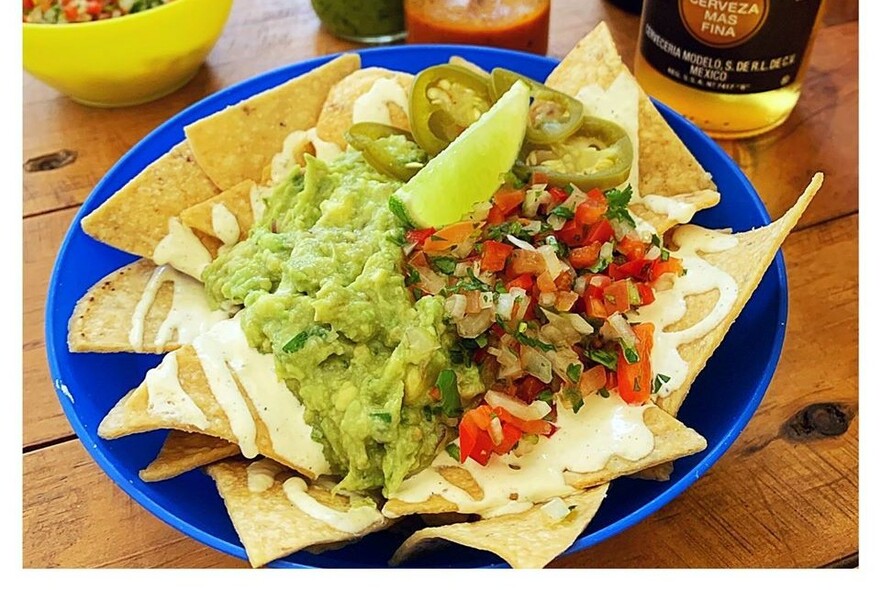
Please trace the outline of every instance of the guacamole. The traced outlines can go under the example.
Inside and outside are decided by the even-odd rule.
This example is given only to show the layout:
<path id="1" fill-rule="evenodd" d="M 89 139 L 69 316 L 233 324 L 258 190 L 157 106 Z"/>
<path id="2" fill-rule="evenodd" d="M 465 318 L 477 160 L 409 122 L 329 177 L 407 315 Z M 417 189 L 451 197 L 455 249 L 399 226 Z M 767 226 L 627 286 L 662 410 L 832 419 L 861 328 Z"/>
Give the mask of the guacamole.
<path id="1" fill-rule="evenodd" d="M 455 339 L 444 324 L 443 298 L 428 296 L 414 302 L 401 271 L 403 254 L 397 238 L 404 230 L 387 205 L 389 197 L 401 184 L 370 167 L 359 152 L 350 151 L 329 164 L 308 156 L 304 171 L 297 167 L 266 199 L 266 211 L 245 240 L 222 253 L 202 274 L 210 300 L 218 306 L 244 305 L 239 319 L 252 347 L 275 356 L 277 372 L 306 407 L 306 418 L 336 473 L 343 477 L 340 487 L 351 491 L 382 487 L 389 493 L 409 474 L 427 465 L 436 455 L 446 433 L 437 402 L 429 396 L 440 371 L 451 366 L 448 351 Z"/>

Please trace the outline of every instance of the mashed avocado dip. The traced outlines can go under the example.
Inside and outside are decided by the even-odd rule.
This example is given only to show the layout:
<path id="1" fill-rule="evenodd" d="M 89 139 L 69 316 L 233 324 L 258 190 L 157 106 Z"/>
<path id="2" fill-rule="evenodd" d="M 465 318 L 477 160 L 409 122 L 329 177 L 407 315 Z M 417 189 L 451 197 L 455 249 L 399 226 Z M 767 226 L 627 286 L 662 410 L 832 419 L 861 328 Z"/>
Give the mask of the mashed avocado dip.
<path id="1" fill-rule="evenodd" d="M 362 490 L 384 486 L 386 492 L 395 490 L 406 475 L 431 463 L 446 434 L 435 400 L 428 396 L 441 370 L 451 367 L 448 350 L 455 339 L 443 322 L 443 299 L 427 296 L 414 303 L 401 272 L 403 252 L 394 239 L 403 229 L 387 206 L 388 199 L 401 183 L 375 171 L 358 152 L 349 151 L 329 164 L 308 156 L 304 170 L 297 168 L 267 196 L 265 213 L 246 239 L 223 253 L 202 274 L 209 296 L 216 305 L 244 305 L 240 320 L 251 346 L 275 356 L 278 374 L 306 406 L 306 417 L 335 471 L 343 477 L 340 488 Z"/>

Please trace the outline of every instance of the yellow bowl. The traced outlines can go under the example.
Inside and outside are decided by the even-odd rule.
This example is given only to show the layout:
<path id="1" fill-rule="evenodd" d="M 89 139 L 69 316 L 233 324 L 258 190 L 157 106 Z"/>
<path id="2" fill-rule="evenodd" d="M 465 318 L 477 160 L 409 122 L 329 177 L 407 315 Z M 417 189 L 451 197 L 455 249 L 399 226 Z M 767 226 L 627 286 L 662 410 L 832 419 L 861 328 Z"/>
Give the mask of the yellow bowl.
<path id="1" fill-rule="evenodd" d="M 130 15 L 93 22 L 64 24 L 23 24 L 23 68 L 37 78 L 78 102 L 92 106 L 113 107 L 141 104 L 164 96 L 183 86 L 194 76 L 221 34 L 231 8 L 232 0 L 175 0 L 168 4 Z"/>

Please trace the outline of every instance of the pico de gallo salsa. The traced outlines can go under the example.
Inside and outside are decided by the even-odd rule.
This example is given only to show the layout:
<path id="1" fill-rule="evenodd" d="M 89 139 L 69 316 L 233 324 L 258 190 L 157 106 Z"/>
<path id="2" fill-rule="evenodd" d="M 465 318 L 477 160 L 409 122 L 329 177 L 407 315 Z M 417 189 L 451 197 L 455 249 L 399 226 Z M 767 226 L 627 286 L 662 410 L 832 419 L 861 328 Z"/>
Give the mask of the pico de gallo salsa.
<path id="1" fill-rule="evenodd" d="M 656 291 L 669 287 L 675 277 L 685 273 L 681 260 L 667 250 L 659 236 L 636 231 L 637 224 L 627 207 L 632 195 L 631 188 L 583 191 L 572 184 L 556 187 L 545 174 L 532 172 L 525 180 L 511 173 L 508 180 L 472 218 L 442 228 L 409 229 L 404 236 L 406 281 L 415 299 L 430 295 L 445 296 L 445 313 L 460 337 L 452 359 L 477 368 L 489 392 L 475 405 L 463 411 L 458 427 L 460 445 L 450 444 L 446 450 L 462 463 L 469 457 L 485 466 L 493 454 L 524 453 L 543 436 L 553 436 L 558 403 L 577 413 L 589 395 L 608 396 L 614 388 L 628 404 L 644 404 L 669 377 L 652 373 L 651 356 L 654 325 L 631 322 L 626 314 L 654 301 Z M 452 371 L 440 378 L 431 396 L 444 404 L 457 395 Z"/>
<path id="2" fill-rule="evenodd" d="M 28 23 L 53 24 L 88 22 L 123 16 L 143 11 L 166 4 L 173 0 L 23 0 L 23 22 Z"/>

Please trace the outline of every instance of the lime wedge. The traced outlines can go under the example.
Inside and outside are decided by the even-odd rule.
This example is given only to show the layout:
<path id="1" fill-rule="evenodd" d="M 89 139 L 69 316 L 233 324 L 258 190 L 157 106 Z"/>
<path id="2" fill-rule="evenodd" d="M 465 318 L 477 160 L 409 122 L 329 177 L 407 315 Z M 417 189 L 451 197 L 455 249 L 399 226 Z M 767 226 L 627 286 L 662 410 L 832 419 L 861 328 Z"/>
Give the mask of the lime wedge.
<path id="1" fill-rule="evenodd" d="M 524 83 L 517 81 L 494 105 L 403 186 L 392 195 L 389 205 L 395 213 L 417 227 L 439 227 L 458 221 L 473 209 L 475 204 L 489 200 L 502 183 L 504 175 L 513 167 L 526 131 L 530 91 Z"/>

